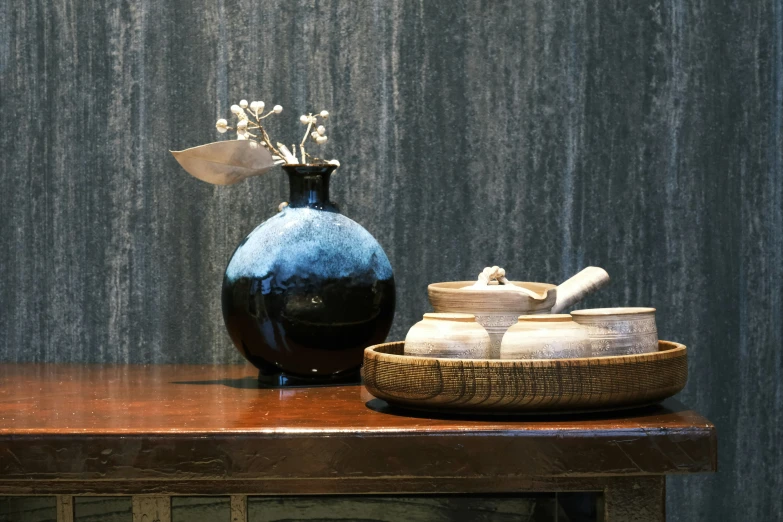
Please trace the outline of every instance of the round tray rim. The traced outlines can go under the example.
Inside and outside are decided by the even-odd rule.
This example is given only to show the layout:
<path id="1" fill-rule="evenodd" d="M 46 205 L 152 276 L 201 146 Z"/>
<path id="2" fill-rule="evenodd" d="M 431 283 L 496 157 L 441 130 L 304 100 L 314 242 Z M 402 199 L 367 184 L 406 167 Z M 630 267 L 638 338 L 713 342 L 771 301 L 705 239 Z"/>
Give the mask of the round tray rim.
<path id="1" fill-rule="evenodd" d="M 589 412 L 628 409 L 657 403 L 680 392 L 687 382 L 687 347 L 677 342 L 659 340 L 659 350 L 651 353 L 587 358 L 520 360 L 430 358 L 383 353 L 377 351 L 386 347 L 401 354 L 405 342 L 386 343 L 367 348 L 364 355 L 364 385 L 371 394 L 394 407 L 443 414 L 451 413 L 484 415 L 505 413 L 514 415 Z"/>
<path id="2" fill-rule="evenodd" d="M 533 367 L 552 367 L 561 366 L 565 364 L 570 365 L 585 366 L 601 361 L 623 363 L 638 363 L 650 360 L 657 360 L 681 357 L 687 355 L 687 347 L 683 344 L 659 339 L 659 350 L 642 354 L 619 355 L 581 358 L 535 359 L 474 359 L 440 358 L 399 355 L 380 352 L 375 349 L 380 348 L 404 345 L 404 341 L 383 343 L 365 348 L 365 357 L 383 359 L 402 364 L 412 364 L 415 360 L 432 361 L 444 366 L 461 365 L 467 362 L 471 364 L 484 364 L 501 367 L 516 367 L 527 365 Z"/>

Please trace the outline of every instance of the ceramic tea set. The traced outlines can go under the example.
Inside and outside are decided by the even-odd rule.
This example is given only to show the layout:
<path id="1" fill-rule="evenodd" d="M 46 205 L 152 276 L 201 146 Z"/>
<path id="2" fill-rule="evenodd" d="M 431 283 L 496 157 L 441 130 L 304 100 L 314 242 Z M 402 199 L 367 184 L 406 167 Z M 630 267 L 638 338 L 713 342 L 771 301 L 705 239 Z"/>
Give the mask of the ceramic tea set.
<path id="1" fill-rule="evenodd" d="M 368 347 L 364 352 L 363 381 L 370 394 L 394 407 L 439 413 L 480 415 L 511 414 L 527 415 L 606 411 L 654 404 L 681 391 L 687 381 L 688 370 L 686 345 L 658 340 L 654 308 L 616 308 L 586 309 L 565 313 L 566 309 L 609 281 L 609 275 L 602 268 L 590 267 L 558 286 L 542 283 L 509 281 L 503 268 L 488 267 L 473 281 L 435 283 L 428 286 L 429 299 L 435 311 L 411 327 L 404 342 L 392 342 Z"/>
<path id="2" fill-rule="evenodd" d="M 559 359 L 641 354 L 659 351 L 654 308 L 631 307 L 576 310 L 569 315 L 561 312 L 609 283 L 608 273 L 600 267 L 588 267 L 558 286 L 544 283 L 508 281 L 504 269 L 495 266 L 485 268 L 476 281 L 433 283 L 428 286 L 429 299 L 435 311 L 427 314 L 409 330 L 405 340 L 404 353 L 411 356 L 465 359 Z"/>

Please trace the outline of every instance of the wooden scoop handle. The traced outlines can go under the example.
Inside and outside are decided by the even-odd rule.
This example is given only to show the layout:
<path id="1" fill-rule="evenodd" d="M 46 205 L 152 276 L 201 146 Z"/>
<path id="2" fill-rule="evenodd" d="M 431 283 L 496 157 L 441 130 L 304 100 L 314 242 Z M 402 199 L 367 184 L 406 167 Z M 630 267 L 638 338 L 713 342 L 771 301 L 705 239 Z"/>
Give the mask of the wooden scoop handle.
<path id="1" fill-rule="evenodd" d="M 556 302 L 551 310 L 551 313 L 560 313 L 567 308 L 580 301 L 589 294 L 592 293 L 606 285 L 610 280 L 608 273 L 603 268 L 590 266 L 586 268 L 569 279 L 557 287 L 557 293 Z"/>

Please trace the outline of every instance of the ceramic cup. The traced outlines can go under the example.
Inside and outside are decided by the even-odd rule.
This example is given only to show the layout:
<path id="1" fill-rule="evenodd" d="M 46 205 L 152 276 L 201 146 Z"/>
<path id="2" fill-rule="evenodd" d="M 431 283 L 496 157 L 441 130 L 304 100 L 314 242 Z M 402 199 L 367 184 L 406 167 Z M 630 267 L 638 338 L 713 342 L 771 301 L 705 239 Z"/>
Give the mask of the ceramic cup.
<path id="1" fill-rule="evenodd" d="M 425 357 L 479 359 L 485 359 L 490 357 L 491 340 L 488 333 L 476 320 L 474 314 L 450 313 L 426 313 L 421 321 L 412 326 L 405 339 L 404 354 Z"/>
<path id="2" fill-rule="evenodd" d="M 618 308 L 586 309 L 572 312 L 574 321 L 585 327 L 590 338 L 594 357 L 618 355 L 638 354 L 658 351 L 658 341 L 655 317 L 655 308 L 631 307 Z"/>
<path id="3" fill-rule="evenodd" d="M 575 322 L 569 314 L 545 314 L 543 315 L 527 315 L 519 316 L 518 322 L 510 327 L 503 336 L 500 348 L 500 359 L 547 359 L 589 357 L 591 353 L 591 345 L 586 329 Z"/>

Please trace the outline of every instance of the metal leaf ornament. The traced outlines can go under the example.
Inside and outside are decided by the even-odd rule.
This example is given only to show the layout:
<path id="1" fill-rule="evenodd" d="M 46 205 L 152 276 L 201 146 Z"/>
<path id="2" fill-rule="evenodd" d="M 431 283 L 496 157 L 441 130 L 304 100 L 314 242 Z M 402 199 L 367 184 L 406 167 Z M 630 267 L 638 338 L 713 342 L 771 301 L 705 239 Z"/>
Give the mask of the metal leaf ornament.
<path id="1" fill-rule="evenodd" d="M 232 140 L 211 143 L 194 147 L 181 151 L 170 151 L 182 167 L 190 174 L 196 178 L 211 184 L 220 185 L 229 185 L 237 183 L 247 178 L 261 175 L 269 171 L 275 164 L 271 154 L 267 149 L 255 141 L 247 140 Z"/>

